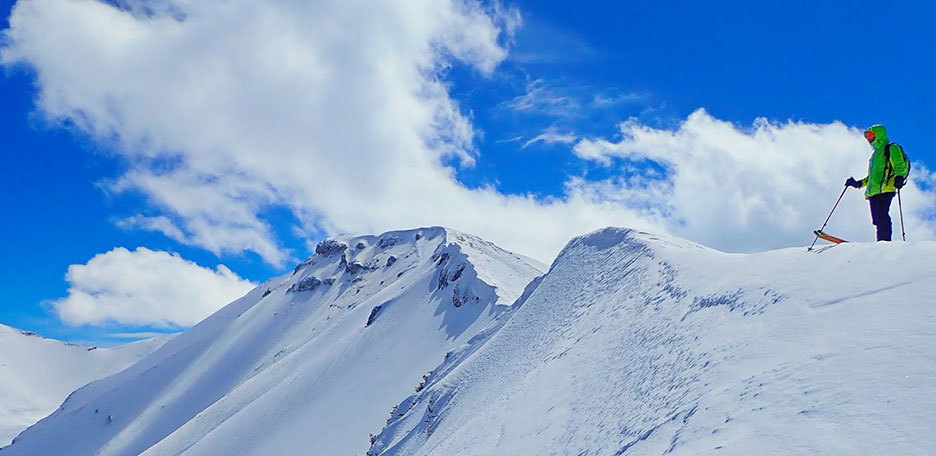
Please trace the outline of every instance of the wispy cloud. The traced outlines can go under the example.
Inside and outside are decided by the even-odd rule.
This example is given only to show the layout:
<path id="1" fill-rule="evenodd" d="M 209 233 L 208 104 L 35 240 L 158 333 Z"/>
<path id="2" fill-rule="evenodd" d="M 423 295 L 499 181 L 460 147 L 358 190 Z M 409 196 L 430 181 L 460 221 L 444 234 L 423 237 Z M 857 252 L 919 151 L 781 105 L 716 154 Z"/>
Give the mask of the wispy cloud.
<path id="1" fill-rule="evenodd" d="M 598 88 L 582 83 L 573 83 L 562 80 L 548 81 L 544 78 L 538 78 L 525 82 L 523 93 L 499 104 L 500 108 L 524 115 L 550 117 L 567 121 L 585 118 L 594 113 L 624 108 L 631 110 L 635 107 L 640 107 L 649 103 L 653 96 L 647 91 L 624 91 L 614 88 Z"/>
<path id="2" fill-rule="evenodd" d="M 118 220 L 114 223 L 119 227 L 125 229 L 140 229 L 159 232 L 168 237 L 182 243 L 189 243 L 188 237 L 185 234 L 172 220 L 165 216 L 156 216 L 152 217 L 140 215 L 133 216 Z"/>
<path id="3" fill-rule="evenodd" d="M 524 143 L 522 147 L 524 149 L 533 144 L 540 142 L 544 144 L 572 144 L 579 138 L 576 134 L 571 132 L 563 133 L 554 127 L 551 127 Z"/>
<path id="4" fill-rule="evenodd" d="M 511 62 L 524 65 L 551 65 L 580 63 L 593 61 L 603 57 L 602 53 L 594 47 L 581 35 L 541 20 L 535 17 L 526 17 L 523 22 L 523 26 L 517 30 L 513 47 L 508 58 Z"/>
<path id="5" fill-rule="evenodd" d="M 495 142 L 501 144 L 510 143 L 516 143 L 523 142 L 523 137 L 521 136 L 515 136 L 513 137 L 508 138 L 504 139 L 498 140 Z"/>
<path id="6" fill-rule="evenodd" d="M 528 113 L 544 114 L 552 116 L 565 117 L 575 114 L 581 108 L 581 104 L 572 94 L 568 93 L 560 86 L 551 86 L 542 79 L 536 79 L 527 83 L 525 93 L 503 103 L 502 106 L 513 111 Z"/>
<path id="7" fill-rule="evenodd" d="M 596 94 L 592 100 L 592 105 L 596 107 L 610 108 L 622 105 L 647 102 L 651 97 L 648 92 L 636 92 L 616 93 L 612 93 Z"/>

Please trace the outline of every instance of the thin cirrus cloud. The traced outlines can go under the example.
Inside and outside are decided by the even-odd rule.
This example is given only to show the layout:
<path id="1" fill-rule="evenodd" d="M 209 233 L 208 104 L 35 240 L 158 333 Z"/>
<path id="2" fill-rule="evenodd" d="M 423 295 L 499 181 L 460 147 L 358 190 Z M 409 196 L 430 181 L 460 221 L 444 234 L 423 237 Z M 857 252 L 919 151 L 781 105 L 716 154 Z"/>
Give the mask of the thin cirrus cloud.
<path id="1" fill-rule="evenodd" d="M 221 264 L 214 270 L 202 267 L 175 254 L 140 247 L 133 251 L 120 247 L 95 256 L 85 264 L 70 265 L 65 279 L 69 282 L 68 295 L 49 304 L 63 323 L 74 326 L 84 325 L 105 326 L 117 324 L 135 326 L 152 326 L 166 328 L 179 328 L 193 325 L 230 302 L 242 296 L 256 285 L 239 277 Z M 138 338 L 139 334 L 135 333 L 126 337 Z"/>
<path id="2" fill-rule="evenodd" d="M 465 0 L 382 0 L 366 2 L 167 0 L 147 9 L 140 0 L 124 0 L 122 9 L 97 0 L 30 0 L 16 3 L 0 58 L 5 66 L 24 65 L 36 74 L 38 110 L 52 121 L 70 121 L 126 157 L 132 167 L 110 185 L 115 191 L 143 193 L 149 204 L 137 214 L 126 214 L 122 226 L 158 231 L 182 243 L 199 246 L 221 255 L 254 252 L 273 265 L 282 266 L 291 258 L 262 214 L 272 206 L 289 209 L 302 226 L 294 232 L 375 232 L 426 225 L 445 225 L 476 234 L 511 249 L 549 262 L 570 237 L 599 227 L 613 225 L 672 232 L 726 250 L 751 250 L 800 244 L 826 209 L 825 194 L 834 194 L 847 173 L 860 173 L 865 149 L 855 131 L 841 124 L 758 123 L 753 130 L 742 129 L 698 111 L 673 130 L 657 130 L 633 121 L 622 125 L 622 138 L 576 140 L 557 131 L 531 141 L 568 143 L 583 161 L 620 170 L 617 177 L 597 181 L 569 174 L 561 195 L 549 198 L 504 194 L 491 187 L 469 188 L 457 181 L 454 166 L 471 167 L 480 153 L 475 147 L 475 128 L 465 108 L 452 99 L 444 74 L 454 64 L 464 65 L 483 75 L 491 75 L 508 56 L 508 46 L 521 22 L 517 10 Z M 524 94 L 502 104 L 515 111 L 554 111 L 558 116 L 590 106 L 596 109 L 636 102 L 642 95 L 572 97 L 537 79 Z M 862 202 L 855 198 L 844 234 L 858 233 Z M 924 211 L 931 195 L 921 191 L 918 211 Z"/>
<path id="3" fill-rule="evenodd" d="M 521 113 L 544 115 L 561 118 L 581 115 L 583 107 L 578 98 L 560 86 L 548 83 L 542 79 L 536 79 L 526 83 L 526 92 L 500 104 L 502 108 Z"/>
<path id="4" fill-rule="evenodd" d="M 526 141 L 521 148 L 524 149 L 536 143 L 542 143 L 547 145 L 556 144 L 564 144 L 568 145 L 573 143 L 578 139 L 578 135 L 572 132 L 562 132 L 556 127 L 553 126 L 548 128 L 538 135 Z"/>

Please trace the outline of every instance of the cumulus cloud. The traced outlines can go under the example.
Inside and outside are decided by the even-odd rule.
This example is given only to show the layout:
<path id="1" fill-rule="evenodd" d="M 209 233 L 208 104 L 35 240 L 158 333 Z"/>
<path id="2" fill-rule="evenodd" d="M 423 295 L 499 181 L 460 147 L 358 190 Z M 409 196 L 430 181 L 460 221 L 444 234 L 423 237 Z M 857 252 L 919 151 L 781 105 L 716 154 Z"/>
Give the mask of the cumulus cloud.
<path id="1" fill-rule="evenodd" d="M 798 122 L 775 123 L 759 118 L 751 128 L 743 128 L 717 119 L 699 109 L 674 130 L 652 128 L 632 120 L 620 125 L 621 139 L 616 142 L 605 139 L 582 140 L 574 146 L 574 152 L 582 158 L 608 166 L 621 162 L 623 167 L 652 164 L 664 169 L 657 178 L 644 171 L 625 180 L 620 178 L 579 184 L 595 194 L 594 199 L 606 199 L 639 191 L 644 195 L 643 201 L 654 219 L 665 225 L 668 231 L 724 250 L 745 251 L 799 245 L 810 238 L 811 231 L 819 227 L 842 190 L 844 181 L 848 176 L 865 177 L 870 149 L 858 130 L 837 122 L 823 125 Z M 913 239 L 932 239 L 934 235 L 930 222 L 936 203 L 936 195 L 926 183 L 934 178 L 922 165 L 916 164 L 910 184 L 903 190 L 904 214 Z M 838 235 L 855 240 L 873 240 L 869 210 L 860 190 L 851 190 L 836 211 L 830 225 Z M 895 209 L 895 232 L 899 230 Z"/>
<path id="2" fill-rule="evenodd" d="M 576 144 L 576 155 L 606 165 L 624 161 L 621 177 L 597 183 L 578 176 L 569 179 L 562 197 L 541 199 L 526 195 L 505 195 L 492 188 L 467 188 L 456 180 L 454 166 L 472 166 L 477 156 L 471 115 L 450 96 L 445 74 L 452 65 L 467 65 L 481 74 L 490 75 L 507 56 L 512 31 L 520 21 L 516 11 L 471 0 L 430 0 L 318 1 L 178 0 L 105 2 L 97 0 L 20 0 L 14 7 L 0 59 L 7 66 L 24 65 L 36 73 L 37 107 L 48 119 L 73 124 L 126 157 L 131 169 L 112 183 L 113 190 L 141 192 L 149 200 L 148 216 L 128 214 L 123 224 L 161 232 L 172 238 L 220 254 L 255 252 L 273 265 L 283 265 L 290 258 L 263 214 L 273 207 L 288 208 L 302 225 L 297 232 L 373 232 L 427 225 L 446 225 L 482 236 L 508 248 L 548 262 L 570 237 L 608 224 L 675 233 L 725 249 L 746 250 L 801 243 L 837 194 L 838 181 L 861 172 L 861 137 L 843 125 L 759 124 L 749 133 L 698 112 L 676 131 L 654 130 L 636 123 L 624 124 L 624 141 L 593 139 Z M 532 81 L 525 95 L 506 102 L 511 109 L 568 111 L 581 103 L 554 91 L 542 81 Z M 861 208 L 857 196 L 843 206 L 850 228 L 857 227 Z M 859 234 L 856 228 L 840 234 Z"/>
<path id="3" fill-rule="evenodd" d="M 97 325 L 120 324 L 163 327 L 185 327 L 193 325 L 253 288 L 254 284 L 242 279 L 223 265 L 219 265 L 216 270 L 205 268 L 171 253 L 151 250 L 141 247 L 133 251 L 120 247 L 97 255 L 85 264 L 70 265 L 65 279 L 69 282 L 68 296 L 50 303 L 61 320 L 70 325 Z"/>

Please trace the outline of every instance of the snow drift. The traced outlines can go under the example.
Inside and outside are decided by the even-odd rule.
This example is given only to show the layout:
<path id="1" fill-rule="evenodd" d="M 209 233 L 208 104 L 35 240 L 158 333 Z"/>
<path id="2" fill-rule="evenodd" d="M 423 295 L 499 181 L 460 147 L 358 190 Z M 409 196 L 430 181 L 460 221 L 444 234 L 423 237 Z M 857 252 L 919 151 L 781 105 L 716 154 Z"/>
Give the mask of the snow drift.
<path id="1" fill-rule="evenodd" d="M 368 448 L 368 432 L 379 431 L 391 406 L 416 389 L 423 375 L 441 363 L 446 353 L 469 340 L 495 321 L 502 320 L 527 283 L 540 273 L 543 266 L 474 237 L 439 227 L 322 241 L 313 256 L 296 267 L 295 272 L 270 280 L 171 341 L 155 353 L 122 372 L 76 391 L 57 411 L 17 437 L 15 444 L 2 449 L 2 455 L 116 455 L 361 454 Z"/>
<path id="2" fill-rule="evenodd" d="M 542 279 L 533 283 L 501 328 L 459 349 L 428 377 L 425 387 L 396 405 L 385 428 L 375 439 L 368 455 L 488 455 L 829 454 L 936 454 L 936 261 L 936 243 L 845 244 L 814 254 L 798 248 L 749 255 L 721 253 L 678 239 L 610 228 L 571 240 Z"/>
<path id="3" fill-rule="evenodd" d="M 55 410 L 65 399 L 68 394 L 87 383 L 125 369 L 163 344 L 169 336 L 132 343 L 116 348 L 106 349 L 66 343 L 41 337 L 35 334 L 0 325 L 0 445 L 7 445 L 15 435 Z"/>

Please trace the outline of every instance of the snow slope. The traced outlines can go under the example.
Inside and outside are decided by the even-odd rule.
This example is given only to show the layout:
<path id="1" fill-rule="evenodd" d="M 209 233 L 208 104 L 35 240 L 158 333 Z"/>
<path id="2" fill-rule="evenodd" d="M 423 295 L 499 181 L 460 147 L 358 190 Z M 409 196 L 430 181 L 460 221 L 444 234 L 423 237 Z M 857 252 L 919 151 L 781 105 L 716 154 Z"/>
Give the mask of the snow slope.
<path id="1" fill-rule="evenodd" d="M 109 375 L 124 369 L 161 346 L 169 336 L 132 343 L 115 348 L 106 349 L 70 344 L 55 340 L 43 338 L 35 334 L 0 325 L 0 445 L 7 445 L 20 432 L 55 410 L 72 391 L 92 381 Z"/>
<path id="2" fill-rule="evenodd" d="M 815 254 L 800 248 L 746 255 L 721 253 L 678 239 L 610 228 L 571 240 L 543 278 L 532 284 L 501 327 L 458 349 L 430 377 L 425 388 L 402 401 L 368 453 L 372 455 L 688 455 L 711 454 L 746 455 L 936 454 L 936 261 L 936 243 L 844 244 Z"/>
<path id="3" fill-rule="evenodd" d="M 380 430 L 392 405 L 415 390 L 422 376 L 441 362 L 447 352 L 469 340 L 492 322 L 509 314 L 510 305 L 543 266 L 477 238 L 442 228 L 427 228 L 373 236 L 345 237 L 320 242 L 314 255 L 299 265 L 293 273 L 270 280 L 166 344 L 163 348 L 121 373 L 78 390 L 57 411 L 19 436 L 14 444 L 1 450 L 2 456 L 93 454 L 103 456 L 120 455 L 361 454 L 368 448 L 368 432 Z"/>

